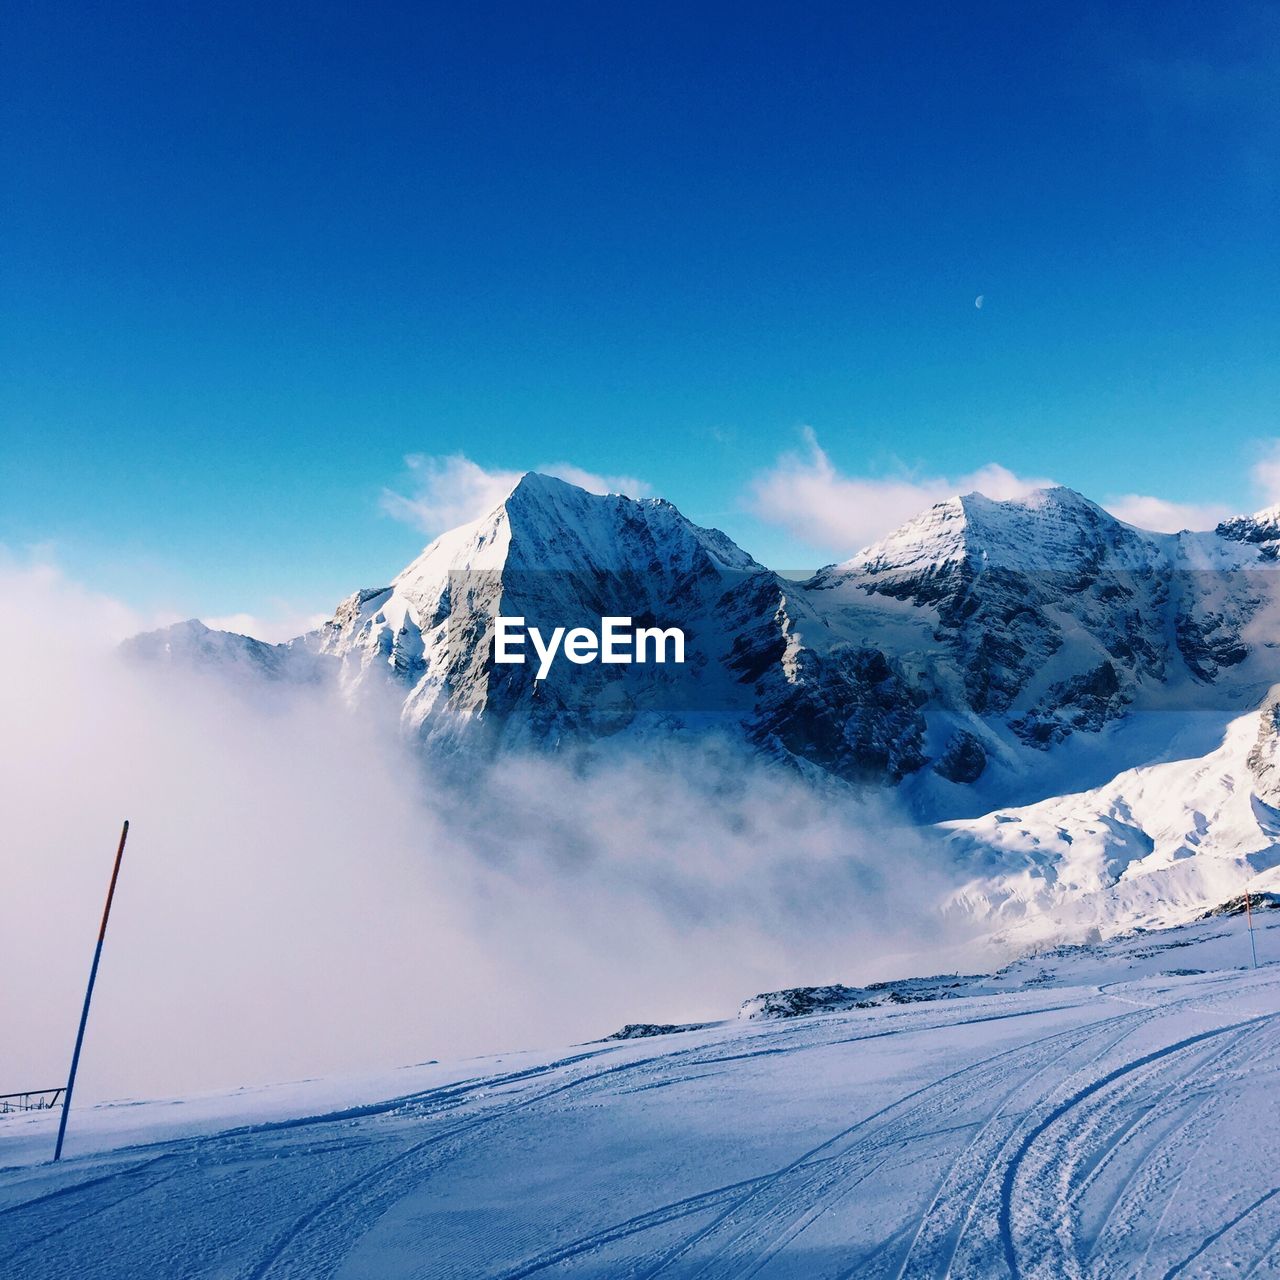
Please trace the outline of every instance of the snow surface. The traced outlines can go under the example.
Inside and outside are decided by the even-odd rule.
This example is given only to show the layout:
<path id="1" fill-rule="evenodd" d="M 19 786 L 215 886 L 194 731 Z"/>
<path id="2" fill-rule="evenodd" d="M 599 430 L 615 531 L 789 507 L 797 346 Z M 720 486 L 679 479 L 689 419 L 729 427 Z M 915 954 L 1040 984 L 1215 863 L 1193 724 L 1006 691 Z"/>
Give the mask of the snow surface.
<path id="1" fill-rule="evenodd" d="M 1221 902 L 1247 889 L 1256 894 L 1280 890 L 1280 813 L 1260 771 L 1271 762 L 1280 743 L 1272 719 L 1254 713 L 1231 722 L 1220 747 L 1203 756 L 1124 771 L 1101 787 L 1024 807 L 997 810 L 980 818 L 938 824 L 956 865 L 971 876 L 954 894 L 951 906 L 1024 945 L 1031 939 L 1079 939 L 1093 929 L 1105 935 L 1137 927 L 1153 928 L 1193 920 L 1210 904 Z"/>
<path id="2" fill-rule="evenodd" d="M 0 1118 L 0 1275 L 9 1280 L 201 1277 L 395 1280 L 430 1277 L 897 1277 L 1272 1276 L 1280 1274 L 1280 1195 L 1275 1156 L 1280 1134 L 1280 910 L 1256 915 L 1260 967 L 1253 970 L 1240 915 L 1024 959 L 963 997 L 773 1021 L 737 1020 L 679 1034 L 417 1067 L 358 1082 L 307 1081 L 213 1098 L 106 1105 L 74 1112 L 65 1161 L 49 1165 L 53 1114 Z"/>

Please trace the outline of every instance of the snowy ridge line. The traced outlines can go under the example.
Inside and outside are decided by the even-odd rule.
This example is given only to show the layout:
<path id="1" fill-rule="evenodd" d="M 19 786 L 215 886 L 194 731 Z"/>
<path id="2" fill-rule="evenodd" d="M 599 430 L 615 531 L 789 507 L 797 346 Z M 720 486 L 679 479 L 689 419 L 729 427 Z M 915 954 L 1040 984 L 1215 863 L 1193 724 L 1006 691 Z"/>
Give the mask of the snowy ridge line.
<path id="1" fill-rule="evenodd" d="M 742 1021 L 763 1022 L 874 1008 L 953 1000 L 994 991 L 1009 992 L 1022 991 L 1044 984 L 1044 966 L 1057 962 L 1069 963 L 1098 954 L 1097 943 L 1063 944 L 1048 950 L 1032 950 L 991 973 L 971 975 L 952 974 L 884 980 L 861 987 L 833 984 L 791 988 L 756 994 L 742 1003 L 737 1016 Z M 1172 926 L 1162 929 L 1137 929 L 1111 937 L 1109 943 L 1123 945 L 1136 958 L 1155 956 L 1190 945 L 1183 930 Z M 1244 916 L 1243 904 L 1237 909 L 1233 902 L 1199 915 L 1198 923 L 1219 922 L 1226 916 Z M 1254 904 L 1254 912 L 1280 908 L 1280 896 L 1264 894 Z M 1194 935 L 1197 943 L 1233 937 L 1231 931 L 1199 931 Z M 1100 984 L 1099 992 L 1114 984 Z"/>
<path id="2" fill-rule="evenodd" d="M 667 690 L 671 708 L 722 705 L 749 714 L 741 726 L 757 747 L 803 754 L 841 777 L 869 771 L 892 782 L 918 772 L 932 759 L 945 777 L 964 786 L 1025 748 L 1047 749 L 1080 732 L 1095 733 L 1137 707 L 1238 707 L 1242 691 L 1256 702 L 1280 674 L 1280 662 L 1268 662 L 1259 627 L 1275 590 L 1278 529 L 1259 542 L 1224 534 L 1152 535 L 1133 530 L 1069 489 L 1048 489 L 1017 501 L 993 502 L 974 494 L 939 504 L 874 547 L 803 582 L 770 572 L 719 532 L 696 527 L 667 502 L 590 494 L 564 482 L 531 473 L 485 518 L 442 535 L 386 587 L 361 589 L 346 599 L 323 629 L 277 647 L 188 624 L 146 637 L 132 648 L 153 658 L 238 663 L 272 676 L 291 666 L 314 677 L 321 659 L 338 659 L 344 687 L 353 692 L 381 675 L 402 692 L 405 723 L 431 740 L 458 746 L 461 726 L 480 717 L 505 722 L 500 736 L 529 742 L 570 733 L 592 737 L 591 700 L 618 685 L 587 679 L 546 683 L 543 694 L 571 697 L 539 728 L 532 684 L 494 671 L 489 650 L 498 615 L 569 626 L 611 614 L 660 617 L 695 634 L 706 671 Z M 843 731 L 863 737 L 847 760 L 833 746 L 801 748 L 801 731 L 826 730 L 819 705 L 773 706 L 812 684 L 844 698 Z M 641 715 L 654 690 L 623 682 L 637 703 L 622 721 Z M 911 703 L 927 705 L 927 743 Z"/>

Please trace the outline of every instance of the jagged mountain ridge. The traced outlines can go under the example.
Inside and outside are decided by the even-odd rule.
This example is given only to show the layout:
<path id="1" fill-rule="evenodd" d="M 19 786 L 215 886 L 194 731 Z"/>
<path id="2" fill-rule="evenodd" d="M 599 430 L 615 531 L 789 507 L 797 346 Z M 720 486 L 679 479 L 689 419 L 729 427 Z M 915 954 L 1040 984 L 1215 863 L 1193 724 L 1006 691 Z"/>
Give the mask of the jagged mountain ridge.
<path id="1" fill-rule="evenodd" d="M 880 542 L 800 583 L 773 574 L 719 532 L 696 526 L 665 500 L 593 495 L 559 480 L 529 472 L 492 513 L 438 538 L 387 586 L 352 593 L 319 631 L 285 645 L 253 648 L 251 661 L 269 676 L 318 660 L 354 698 L 371 687 L 390 690 L 406 730 L 434 747 L 554 745 L 618 734 L 728 729 L 758 750 L 851 779 L 899 783 L 927 809 L 979 812 L 1041 779 L 1054 792 L 1056 762 L 1084 758 L 1150 707 L 1237 713 L 1256 705 L 1280 672 L 1270 624 L 1277 618 L 1274 567 L 1280 524 L 1275 510 L 1227 521 L 1211 533 L 1154 534 L 1130 527 L 1071 490 L 1055 487 L 1002 503 L 974 493 L 939 503 Z M 597 623 L 608 612 L 684 628 L 690 657 L 685 669 L 559 665 L 549 679 L 535 683 L 532 666 L 496 666 L 491 658 L 494 616 L 521 616 L 544 628 Z M 137 642 L 153 656 L 216 662 L 208 641 L 171 632 Z M 1109 745 L 1096 762 L 1116 773 Z"/>

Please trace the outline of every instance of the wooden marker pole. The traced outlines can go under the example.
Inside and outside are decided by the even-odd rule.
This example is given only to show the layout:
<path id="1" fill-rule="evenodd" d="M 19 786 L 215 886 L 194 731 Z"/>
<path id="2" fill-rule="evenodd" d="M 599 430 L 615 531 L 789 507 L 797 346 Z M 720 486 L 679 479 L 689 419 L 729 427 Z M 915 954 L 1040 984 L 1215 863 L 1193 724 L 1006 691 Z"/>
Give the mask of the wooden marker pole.
<path id="1" fill-rule="evenodd" d="M 106 930 L 130 824 L 126 819 L 123 824 L 97 940 L 64 1097 L 54 1157 L 54 1161 L 59 1160 L 62 1152 L 69 1110 L 92 996 L 101 957 Z"/>
<path id="2" fill-rule="evenodd" d="M 1252 922 L 1251 905 L 1251 899 L 1247 888 L 1245 891 L 1245 900 L 1247 925 L 1251 947 L 1252 963 L 1254 969 L 1258 967 L 1256 951 L 1256 944 Z"/>

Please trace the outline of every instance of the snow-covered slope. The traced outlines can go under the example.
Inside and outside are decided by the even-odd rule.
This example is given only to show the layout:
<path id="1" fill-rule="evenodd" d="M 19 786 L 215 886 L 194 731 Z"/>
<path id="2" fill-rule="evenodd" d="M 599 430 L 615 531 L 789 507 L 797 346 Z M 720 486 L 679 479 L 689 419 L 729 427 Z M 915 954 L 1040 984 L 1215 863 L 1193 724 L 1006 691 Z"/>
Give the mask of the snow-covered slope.
<path id="1" fill-rule="evenodd" d="M 1257 894 L 1280 889 L 1280 732 L 1276 726 L 1280 703 L 1273 694 L 1259 711 L 1232 721 L 1220 746 L 1205 756 L 1123 771 L 1104 786 L 1019 808 L 999 809 L 980 818 L 941 823 L 951 859 L 968 881 L 955 895 L 953 907 L 1020 941 L 1114 933 L 1132 927 L 1153 927 L 1193 919 L 1208 906 L 1249 890 Z"/>
<path id="2" fill-rule="evenodd" d="M 1239 917 L 1030 961 L 998 990 L 956 998 L 769 1021 L 736 1020 L 681 1033 L 447 1064 L 428 1063 L 362 1082 L 308 1081 L 214 1098 L 110 1104 L 73 1112 L 65 1160 L 49 1164 L 56 1114 L 0 1117 L 0 1280 L 214 1280 L 321 1280 L 514 1280 L 518 1277 L 745 1277 L 809 1280 L 951 1277 L 955 1280 L 1273 1276 L 1280 1273 L 1280 1202 L 1274 1156 L 1280 1137 L 1280 910 L 1259 919 L 1259 969 L 1250 969 Z"/>

